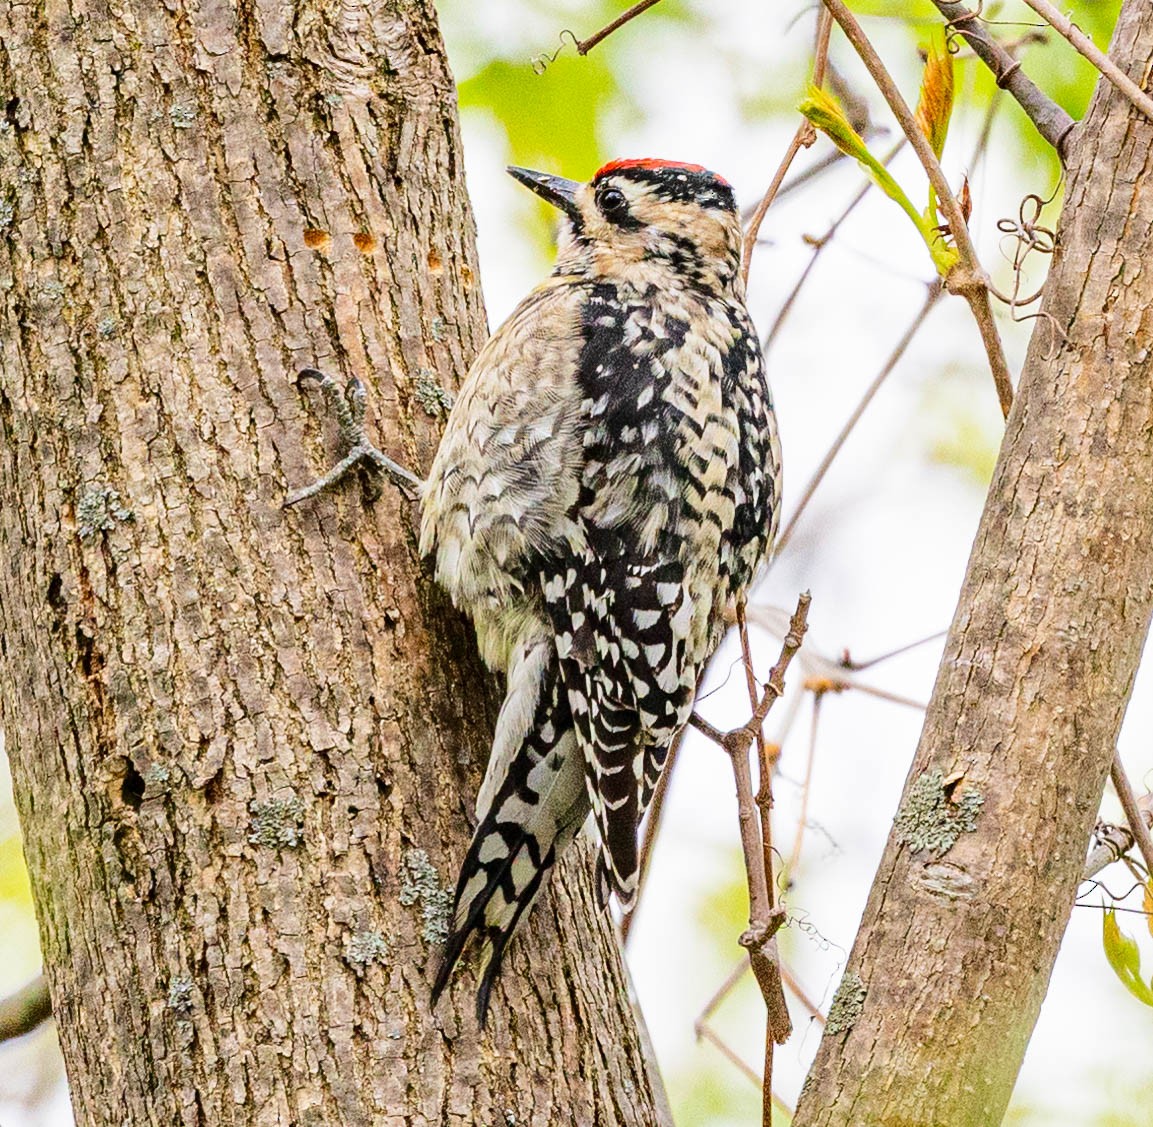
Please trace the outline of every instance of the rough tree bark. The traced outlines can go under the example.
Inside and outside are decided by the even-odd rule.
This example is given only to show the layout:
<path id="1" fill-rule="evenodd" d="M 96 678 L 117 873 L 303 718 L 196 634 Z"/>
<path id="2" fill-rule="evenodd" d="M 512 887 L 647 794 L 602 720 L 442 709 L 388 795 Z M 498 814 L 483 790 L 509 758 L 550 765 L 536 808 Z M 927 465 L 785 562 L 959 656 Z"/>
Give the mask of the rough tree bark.
<path id="1" fill-rule="evenodd" d="M 444 403 L 485 332 L 451 77 L 429 0 L 243 0 L 239 4 L 169 0 L 53 0 L 0 9 L 0 687 L 0 722 L 7 735 L 46 965 L 80 1124 L 629 1124 L 664 1122 L 633 1019 L 617 947 L 591 899 L 585 856 L 565 865 L 510 957 L 486 1035 L 477 1033 L 468 979 L 431 1016 L 426 995 L 446 894 L 467 837 L 466 815 L 493 728 L 495 696 L 474 655 L 470 635 L 423 573 L 414 545 L 413 509 L 389 486 L 371 509 L 355 487 L 285 514 L 281 499 L 332 460 L 334 433 L 293 378 L 308 363 L 365 380 L 381 445 L 418 470 L 429 464 Z"/>
<path id="2" fill-rule="evenodd" d="M 1066 926 L 1153 605 L 1153 272 L 1153 126 L 1104 82 L 1068 149 L 1071 160 L 1059 245 L 1046 289 L 1045 314 L 1037 323 L 898 820 L 882 861 L 830 1020 L 794 1120 L 795 1127 L 868 1124 L 981 1127 L 1001 1122 Z M 1153 8 L 1140 0 L 1127 0 L 1114 35 L 1114 60 L 1137 81 L 1147 80 L 1153 45 Z"/>

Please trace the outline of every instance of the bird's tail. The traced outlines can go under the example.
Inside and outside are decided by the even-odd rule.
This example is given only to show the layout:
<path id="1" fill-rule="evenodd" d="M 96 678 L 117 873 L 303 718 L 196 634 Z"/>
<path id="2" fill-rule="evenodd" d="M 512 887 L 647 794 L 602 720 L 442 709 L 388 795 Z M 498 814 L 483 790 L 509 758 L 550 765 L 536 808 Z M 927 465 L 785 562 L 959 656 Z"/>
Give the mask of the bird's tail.
<path id="1" fill-rule="evenodd" d="M 473 933 L 480 943 L 484 968 L 477 996 L 478 1021 L 485 1022 L 491 989 L 500 969 L 506 946 L 539 890 L 548 871 L 579 829 L 589 811 L 582 756 L 576 746 L 567 699 L 560 682 L 555 651 L 550 643 L 534 647 L 510 669 L 508 694 L 498 722 L 493 755 L 478 802 L 479 822 L 460 872 L 455 898 L 454 919 L 432 993 L 434 1006 Z"/>

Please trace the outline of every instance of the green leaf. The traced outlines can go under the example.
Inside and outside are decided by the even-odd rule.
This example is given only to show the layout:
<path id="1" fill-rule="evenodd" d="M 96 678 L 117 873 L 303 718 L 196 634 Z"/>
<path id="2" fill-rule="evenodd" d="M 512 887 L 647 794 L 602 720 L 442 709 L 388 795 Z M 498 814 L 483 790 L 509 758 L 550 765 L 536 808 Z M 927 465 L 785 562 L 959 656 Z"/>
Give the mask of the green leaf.
<path id="1" fill-rule="evenodd" d="M 1108 961 L 1120 980 L 1137 999 L 1147 1005 L 1153 1007 L 1153 988 L 1141 977 L 1140 954 L 1136 941 L 1122 932 L 1117 923 L 1115 909 L 1109 908 L 1103 914 L 1103 944 Z"/>
<path id="2" fill-rule="evenodd" d="M 945 277 L 958 260 L 957 251 L 947 244 L 941 234 L 912 203 L 907 195 L 881 162 L 871 153 L 864 141 L 852 126 L 839 102 L 830 93 L 811 85 L 807 94 L 797 108 L 814 127 L 826 135 L 842 152 L 856 160 L 865 172 L 884 193 L 898 204 L 911 220 L 924 241 L 940 277 Z"/>
<path id="3" fill-rule="evenodd" d="M 603 58 L 594 53 L 584 57 L 561 55 L 539 76 L 529 63 L 496 59 L 458 87 L 461 108 L 486 110 L 507 132 L 510 155 L 515 162 L 580 179 L 588 178 L 602 162 L 598 133 L 601 116 L 608 104 L 620 95 L 616 79 Z"/>
<path id="4" fill-rule="evenodd" d="M 910 218 L 923 236 L 927 237 L 922 225 L 922 217 L 899 185 L 881 162 L 871 153 L 863 139 L 852 126 L 838 100 L 826 91 L 811 85 L 807 94 L 797 108 L 814 127 L 826 135 L 842 152 L 856 160 L 878 187 L 891 199 L 898 203 Z"/>

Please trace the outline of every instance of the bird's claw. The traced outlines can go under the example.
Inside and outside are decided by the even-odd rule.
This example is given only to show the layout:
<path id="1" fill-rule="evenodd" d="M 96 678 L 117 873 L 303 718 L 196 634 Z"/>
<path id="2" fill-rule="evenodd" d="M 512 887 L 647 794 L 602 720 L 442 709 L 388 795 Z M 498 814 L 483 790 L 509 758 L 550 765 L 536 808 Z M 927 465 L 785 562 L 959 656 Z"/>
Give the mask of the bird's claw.
<path id="1" fill-rule="evenodd" d="M 339 483 L 354 469 L 363 469 L 376 476 L 386 473 L 409 500 L 419 497 L 422 481 L 383 453 L 368 440 L 364 429 L 367 395 L 364 385 L 356 376 L 351 377 L 343 388 L 330 376 L 314 368 L 304 368 L 297 375 L 298 386 L 312 379 L 319 383 L 330 411 L 336 416 L 342 440 L 348 450 L 344 457 L 324 475 L 308 485 L 288 493 L 283 507 L 293 506 Z"/>

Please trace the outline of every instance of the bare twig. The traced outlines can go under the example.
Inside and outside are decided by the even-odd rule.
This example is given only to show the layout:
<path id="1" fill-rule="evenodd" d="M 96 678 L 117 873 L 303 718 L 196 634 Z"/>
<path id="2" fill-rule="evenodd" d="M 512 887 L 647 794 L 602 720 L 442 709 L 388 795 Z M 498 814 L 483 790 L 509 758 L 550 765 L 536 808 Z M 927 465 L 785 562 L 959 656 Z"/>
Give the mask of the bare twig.
<path id="1" fill-rule="evenodd" d="M 761 824 L 762 848 L 768 893 L 768 905 L 771 910 L 774 903 L 772 836 L 770 814 L 773 803 L 771 777 L 771 767 L 762 723 L 757 730 L 756 741 L 759 775 L 759 784 L 756 798 Z M 738 634 L 750 704 L 755 711 L 758 701 L 758 689 L 749 640 L 744 599 L 737 603 L 736 610 Z"/>
<path id="2" fill-rule="evenodd" d="M 660 0 L 639 0 L 639 1 L 597 32 L 583 40 L 574 40 L 577 52 L 582 56 L 586 55 L 594 48 L 615 32 L 650 8 L 657 4 Z"/>
<path id="3" fill-rule="evenodd" d="M 838 217 L 834 219 L 822 236 L 805 238 L 813 248 L 809 260 L 793 288 L 782 304 L 771 327 L 762 344 L 763 350 L 767 353 L 792 309 L 800 292 L 820 257 L 842 225 L 863 200 L 873 186 L 872 180 L 867 180 Z M 880 160 L 886 167 L 907 142 L 902 139 Z M 835 156 L 845 157 L 839 150 L 835 150 Z M 783 188 L 777 198 L 785 194 Z"/>
<path id="4" fill-rule="evenodd" d="M 1110 771 L 1112 782 L 1126 816 L 1127 821 L 1148 872 L 1153 876 L 1153 839 L 1131 785 L 1121 763 L 1119 755 L 1115 749 Z"/>
<path id="5" fill-rule="evenodd" d="M 927 644 L 940 640 L 947 635 L 947 631 L 943 630 L 905 644 L 865 660 L 856 660 L 852 658 L 848 649 L 844 650 L 840 663 L 841 667 L 849 671 L 860 672 Z"/>
<path id="6" fill-rule="evenodd" d="M 1138 109 L 1148 117 L 1153 120 L 1153 100 L 1139 86 L 1114 64 L 1072 20 L 1047 0 L 1023 0 L 1027 5 L 1058 32 Z"/>
<path id="7" fill-rule="evenodd" d="M 739 941 L 746 949 L 766 1006 L 771 1040 L 782 1044 L 792 1030 L 781 982 L 775 934 L 784 921 L 784 910 L 773 907 L 767 880 L 763 836 L 758 827 L 758 813 L 754 796 L 748 751 L 773 704 L 783 695 L 785 673 L 800 647 L 805 633 L 811 596 L 806 592 L 800 596 L 785 636 L 779 658 L 764 686 L 763 693 L 749 721 L 737 729 L 723 733 L 694 714 L 691 722 L 728 752 L 732 764 L 737 793 L 740 833 L 746 871 L 750 906 L 750 925 Z"/>
<path id="8" fill-rule="evenodd" d="M 622 941 L 627 944 L 646 881 L 657 836 L 662 822 L 665 800 L 673 772 L 677 762 L 684 735 L 683 728 L 670 746 L 664 767 L 659 777 L 650 802 L 640 849 L 638 875 L 638 891 L 631 910 L 623 916 L 621 923 Z"/>
<path id="9" fill-rule="evenodd" d="M 752 1067 L 751 1067 L 731 1049 L 706 1022 L 698 1022 L 695 1032 L 698 1038 L 707 1040 L 711 1043 L 740 1071 L 755 1085 L 761 1087 L 761 1079 Z"/>
<path id="10" fill-rule="evenodd" d="M 752 255 L 757 243 L 760 228 L 767 211 L 776 197 L 786 174 L 793 160 L 801 148 L 810 146 L 816 138 L 815 130 L 807 120 L 802 120 L 770 184 L 756 208 L 746 228 L 742 250 L 742 281 L 747 284 Z M 831 31 L 831 20 L 827 11 L 822 9 L 818 18 L 813 69 L 811 79 L 813 86 L 819 86 L 823 83 L 827 61 L 829 39 Z"/>
<path id="11" fill-rule="evenodd" d="M 813 695 L 813 706 L 809 745 L 804 777 L 800 793 L 801 799 L 794 839 L 786 868 L 789 880 L 793 881 L 802 848 L 807 819 L 807 812 L 813 772 L 820 715 L 820 707 L 825 695 L 825 691 L 815 691 Z"/>
<path id="12" fill-rule="evenodd" d="M 798 521 L 845 443 L 874 397 L 898 363 L 941 295 L 941 285 L 938 281 L 931 284 L 924 303 L 865 392 L 805 487 L 797 506 L 776 542 L 775 553 L 779 556 L 792 535 Z"/>
<path id="13" fill-rule="evenodd" d="M 1007 415 L 1014 397 L 1007 363 L 989 303 L 988 283 L 973 246 L 962 210 L 944 174 L 929 142 L 918 126 L 913 113 L 858 22 L 842 0 L 822 0 L 860 57 L 885 99 L 918 157 L 939 200 L 959 256 L 959 261 L 945 279 L 946 289 L 965 297 L 977 322 L 997 390 L 1003 413 Z"/>
<path id="14" fill-rule="evenodd" d="M 782 963 L 781 970 L 782 980 L 787 988 L 809 1013 L 811 1017 L 823 1027 L 826 1023 L 826 1018 L 818 1006 L 810 997 L 793 975 L 789 972 L 787 967 Z"/>
<path id="15" fill-rule="evenodd" d="M 699 1031 L 700 1027 L 708 1020 L 728 994 L 743 977 L 748 968 L 747 959 L 741 958 L 702 1010 L 694 1026 L 695 1030 Z"/>
<path id="16" fill-rule="evenodd" d="M 778 1036 L 783 1040 L 792 1031 L 786 1003 L 781 995 L 780 959 L 775 960 L 775 980 L 770 973 L 762 987 L 769 1015 L 766 1025 L 762 1073 L 762 1127 L 772 1127 L 773 1105 L 772 1091 L 774 1051 Z M 772 913 L 774 907 L 775 887 L 773 875 L 773 857 L 771 812 L 773 804 L 772 787 L 772 771 L 762 724 L 758 726 L 756 739 L 759 785 L 755 801 L 758 809 L 768 912 Z M 736 608 L 739 637 L 750 703 L 755 710 L 757 703 L 757 686 L 749 642 L 744 600 L 740 599 Z M 784 1020 L 773 1014 L 774 1004 L 778 1005 Z M 755 967 L 752 951 L 750 949 L 750 962 Z"/>
<path id="17" fill-rule="evenodd" d="M 1039 89 L 1023 72 L 1020 61 L 989 35 L 980 21 L 979 12 L 966 4 L 947 0 L 933 0 L 936 7 L 948 22 L 949 27 L 959 33 L 993 74 L 998 86 L 1006 90 L 1018 103 L 1041 135 L 1056 151 L 1061 159 L 1065 159 L 1065 144 L 1076 123 L 1072 117 Z"/>
<path id="18" fill-rule="evenodd" d="M 29 1033 L 52 1016 L 50 997 L 44 976 L 40 975 L 18 991 L 0 1001 L 0 1043 Z"/>
<path id="19" fill-rule="evenodd" d="M 761 1081 L 754 1069 L 749 1065 L 733 1050 L 707 1022 L 700 1020 L 695 1027 L 695 1033 L 698 1039 L 706 1040 L 716 1047 L 727 1060 L 732 1064 L 748 1079 L 760 1089 Z M 775 1093 L 770 1092 L 771 1105 L 785 1116 L 787 1121 L 791 1121 L 795 1113 L 794 1109 Z"/>
<path id="20" fill-rule="evenodd" d="M 927 708 L 926 702 L 874 686 L 860 683 L 847 683 L 844 688 L 852 689 L 885 701 L 924 712 Z"/>
<path id="21" fill-rule="evenodd" d="M 792 162 L 801 148 L 811 145 L 816 135 L 814 129 L 808 121 L 803 121 L 795 133 L 786 152 L 769 185 L 753 213 L 745 233 L 742 252 L 742 281 L 747 284 L 752 255 L 757 243 L 760 228 L 767 210 L 771 205 Z"/>

